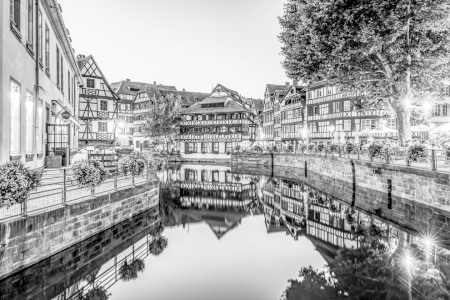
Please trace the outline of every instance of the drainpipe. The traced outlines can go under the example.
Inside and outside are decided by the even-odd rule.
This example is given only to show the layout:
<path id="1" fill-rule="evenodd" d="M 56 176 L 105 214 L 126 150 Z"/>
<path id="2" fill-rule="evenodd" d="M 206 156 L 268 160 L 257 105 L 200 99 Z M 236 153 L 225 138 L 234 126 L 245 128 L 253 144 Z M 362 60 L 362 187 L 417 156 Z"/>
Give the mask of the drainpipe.
<path id="1" fill-rule="evenodd" d="M 38 120 L 38 116 L 39 90 L 39 83 L 40 85 L 39 76 L 39 57 L 40 53 L 39 44 L 39 1 L 36 1 L 35 6 L 35 32 L 36 32 L 35 37 L 36 54 L 35 59 L 35 81 L 36 89 L 34 103 L 34 107 L 35 111 L 34 115 L 35 121 L 35 129 L 34 136 L 36 136 L 36 121 Z M 37 145 L 35 142 L 34 148 L 34 152 L 36 152 L 36 158 L 34 161 L 34 166 L 36 169 L 37 155 Z M 42 136 L 41 138 L 41 143 L 42 141 Z M 43 124 L 39 125 L 43 126 Z M 44 132 L 44 130 L 41 131 Z M 45 151 L 45 149 L 42 150 Z"/>

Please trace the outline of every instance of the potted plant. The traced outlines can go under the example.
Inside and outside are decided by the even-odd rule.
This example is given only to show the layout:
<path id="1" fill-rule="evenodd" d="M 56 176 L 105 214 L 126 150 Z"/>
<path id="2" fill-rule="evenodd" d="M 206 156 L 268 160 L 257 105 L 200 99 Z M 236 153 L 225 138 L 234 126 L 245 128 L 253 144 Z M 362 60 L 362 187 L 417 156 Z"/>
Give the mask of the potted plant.
<path id="1" fill-rule="evenodd" d="M 41 185 L 42 171 L 28 169 L 20 162 L 9 162 L 0 166 L 0 207 L 4 206 L 9 207 L 15 203 L 21 203 L 27 200 L 30 193 L 38 188 Z"/>
<path id="2" fill-rule="evenodd" d="M 368 149 L 368 154 L 371 159 L 381 156 L 381 155 L 383 151 L 383 145 L 374 142 L 374 143 L 371 144 Z"/>
<path id="3" fill-rule="evenodd" d="M 309 151 L 313 151 L 315 149 L 316 145 L 314 143 L 310 143 L 308 146 L 308 149 Z"/>
<path id="4" fill-rule="evenodd" d="M 72 170 L 75 182 L 82 188 L 93 188 L 100 185 L 106 178 L 109 173 L 108 172 L 101 163 L 95 160 L 82 160 L 75 162 L 72 166 Z"/>
<path id="5" fill-rule="evenodd" d="M 356 144 L 355 144 L 351 142 L 347 142 L 344 146 L 344 152 L 347 154 L 349 154 L 356 148 Z"/>
<path id="6" fill-rule="evenodd" d="M 305 144 L 301 144 L 299 147 L 299 148 L 302 153 L 304 153 L 307 148 L 307 145 Z"/>
<path id="7" fill-rule="evenodd" d="M 325 145 L 323 144 L 318 144 L 317 146 L 317 150 L 320 152 L 324 151 L 325 149 Z"/>
<path id="8" fill-rule="evenodd" d="M 331 153 L 335 153 L 338 152 L 338 148 L 339 146 L 335 143 L 332 142 L 328 147 L 328 151 Z"/>

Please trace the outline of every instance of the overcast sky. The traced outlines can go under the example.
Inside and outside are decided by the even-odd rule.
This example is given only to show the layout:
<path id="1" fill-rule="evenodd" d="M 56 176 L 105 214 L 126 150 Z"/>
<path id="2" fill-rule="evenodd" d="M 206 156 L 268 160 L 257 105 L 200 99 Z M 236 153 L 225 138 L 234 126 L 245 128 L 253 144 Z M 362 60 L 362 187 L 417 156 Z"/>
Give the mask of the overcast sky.
<path id="1" fill-rule="evenodd" d="M 178 90 L 184 89 L 197 92 L 210 92 L 213 85 L 218 83 L 235 90 L 246 97 L 262 98 L 267 83 L 284 84 L 288 80 L 281 65 L 282 58 L 280 44 L 277 38 L 280 28 L 277 17 L 282 14 L 284 0 L 95 0 L 58 0 L 62 7 L 65 24 L 70 32 L 76 54 L 93 55 L 110 83 L 128 78 L 135 81 L 175 85 Z"/>

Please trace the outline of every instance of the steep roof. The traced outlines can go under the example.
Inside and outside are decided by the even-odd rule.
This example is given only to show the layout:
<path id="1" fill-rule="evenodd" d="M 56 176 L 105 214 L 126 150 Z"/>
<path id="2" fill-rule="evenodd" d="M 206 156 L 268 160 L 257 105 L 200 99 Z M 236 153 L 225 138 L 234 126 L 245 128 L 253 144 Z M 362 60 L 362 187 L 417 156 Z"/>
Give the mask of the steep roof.
<path id="1" fill-rule="evenodd" d="M 269 94 L 273 94 L 277 91 L 275 90 L 288 90 L 287 86 L 285 85 L 268 84 L 266 86 L 266 91 L 270 92 L 269 93 Z"/>
<path id="2" fill-rule="evenodd" d="M 153 86 L 158 89 L 160 89 L 176 91 L 176 87 L 174 86 L 170 86 L 158 84 L 154 84 L 139 82 L 132 81 L 126 80 L 121 80 L 123 81 L 116 82 L 110 85 L 117 87 L 118 87 L 116 93 L 123 94 L 130 94 L 134 95 L 138 93 L 140 89 L 142 89 L 144 86 L 149 85 Z M 131 89 L 137 90 L 138 90 L 138 91 L 134 91 Z"/>
<path id="3" fill-rule="evenodd" d="M 188 106 L 188 107 L 195 103 L 199 101 L 201 101 L 208 97 L 211 94 L 207 93 L 196 92 L 180 91 L 164 90 L 160 90 L 161 94 L 164 96 L 170 94 L 181 97 L 182 105 L 184 106 Z"/>
<path id="4" fill-rule="evenodd" d="M 77 60 L 80 71 L 88 61 L 92 56 L 93 55 L 90 55 L 86 57 L 86 56 L 78 55 L 77 58 Z"/>

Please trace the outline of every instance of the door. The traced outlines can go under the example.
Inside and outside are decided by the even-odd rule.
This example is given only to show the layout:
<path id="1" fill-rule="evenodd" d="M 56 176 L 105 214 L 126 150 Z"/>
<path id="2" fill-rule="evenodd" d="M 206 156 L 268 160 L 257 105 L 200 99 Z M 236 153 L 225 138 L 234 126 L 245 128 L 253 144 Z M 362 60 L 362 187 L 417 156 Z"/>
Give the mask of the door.
<path id="1" fill-rule="evenodd" d="M 49 156 L 51 151 L 56 156 L 62 156 L 62 166 L 70 166 L 70 124 L 47 124 L 46 128 L 47 130 L 47 144 L 46 155 Z"/>

